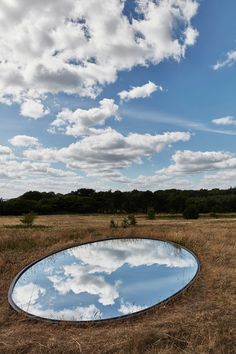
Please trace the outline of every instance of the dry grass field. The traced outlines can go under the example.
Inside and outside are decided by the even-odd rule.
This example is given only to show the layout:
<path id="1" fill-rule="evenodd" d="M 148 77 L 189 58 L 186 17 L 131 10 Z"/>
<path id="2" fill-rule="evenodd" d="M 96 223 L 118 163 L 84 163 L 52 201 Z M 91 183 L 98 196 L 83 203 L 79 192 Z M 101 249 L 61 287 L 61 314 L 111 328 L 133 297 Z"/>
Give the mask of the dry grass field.
<path id="1" fill-rule="evenodd" d="M 14 228 L 19 222 L 19 218 L 9 217 L 0 218 L 0 354 L 47 353 L 65 354 L 75 353 L 98 354 L 118 353 L 122 354 L 131 353 L 161 354 L 178 353 L 192 353 L 227 354 L 236 352 L 236 281 L 235 277 L 236 269 L 236 219 L 220 218 L 216 219 L 204 218 L 193 221 L 157 219 L 153 221 L 147 221 L 143 216 L 138 217 L 138 225 L 125 229 L 121 228 L 113 230 L 109 228 L 110 216 L 97 216 L 54 216 L 38 217 L 37 224 L 49 226 L 30 229 Z M 7 301 L 7 292 L 13 278 L 25 265 L 53 251 L 85 242 L 112 237 L 127 237 L 125 236 L 149 237 L 175 241 L 191 249 L 198 255 L 201 262 L 201 271 L 193 285 L 173 300 L 145 314 L 132 318 L 83 327 L 78 325 L 52 324 L 36 321 L 19 314 L 10 308 Z"/>

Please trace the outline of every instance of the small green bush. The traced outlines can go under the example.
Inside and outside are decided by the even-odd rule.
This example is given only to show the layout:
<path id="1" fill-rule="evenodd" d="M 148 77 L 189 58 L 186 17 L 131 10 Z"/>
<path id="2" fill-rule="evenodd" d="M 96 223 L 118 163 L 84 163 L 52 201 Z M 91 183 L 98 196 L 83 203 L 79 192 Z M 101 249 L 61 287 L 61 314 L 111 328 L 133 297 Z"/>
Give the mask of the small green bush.
<path id="1" fill-rule="evenodd" d="M 148 208 L 147 211 L 147 219 L 152 220 L 154 220 L 156 217 L 156 213 L 154 208 Z"/>
<path id="2" fill-rule="evenodd" d="M 121 224 L 123 228 L 125 228 L 129 227 L 130 223 L 128 217 L 124 217 Z"/>
<path id="3" fill-rule="evenodd" d="M 192 205 L 191 206 L 187 206 L 184 211 L 183 213 L 183 217 L 186 219 L 198 219 L 199 217 L 199 213 L 197 208 L 195 207 L 197 206 Z"/>
<path id="4" fill-rule="evenodd" d="M 127 218 L 128 218 L 129 224 L 130 225 L 135 226 L 137 223 L 136 218 L 134 214 L 129 214 Z"/>
<path id="5" fill-rule="evenodd" d="M 32 212 L 24 215 L 23 216 L 20 220 L 23 225 L 27 227 L 32 227 L 34 222 L 37 217 L 37 214 L 36 214 Z"/>
<path id="6" fill-rule="evenodd" d="M 112 219 L 110 221 L 110 227 L 111 229 L 118 228 L 118 224 Z"/>

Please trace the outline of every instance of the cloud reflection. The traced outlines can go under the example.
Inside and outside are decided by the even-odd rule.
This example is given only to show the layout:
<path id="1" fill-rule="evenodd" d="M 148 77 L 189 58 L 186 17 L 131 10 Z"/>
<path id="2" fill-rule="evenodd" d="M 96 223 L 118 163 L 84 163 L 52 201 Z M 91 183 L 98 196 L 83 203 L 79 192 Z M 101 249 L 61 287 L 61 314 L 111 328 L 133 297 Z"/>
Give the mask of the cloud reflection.
<path id="1" fill-rule="evenodd" d="M 68 250 L 69 253 L 80 260 L 84 264 L 90 266 L 87 271 L 90 273 L 104 272 L 110 274 L 114 272 L 126 263 L 132 267 L 136 266 L 136 267 L 144 265 L 146 266 L 157 265 L 164 265 L 168 267 L 190 267 L 194 265 L 195 261 L 193 257 L 186 257 L 186 252 L 182 249 L 168 243 L 160 241 L 153 243 L 153 240 L 146 240 L 146 238 L 144 243 L 142 239 L 126 240 L 111 240 L 95 243 L 91 248 L 91 245 L 86 245 Z"/>
<path id="2" fill-rule="evenodd" d="M 115 239 L 83 245 L 59 252 L 46 258 L 32 266 L 23 273 L 15 284 L 12 295 L 12 299 L 16 305 L 25 311 L 40 317 L 60 320 L 81 321 L 105 319 L 134 313 L 150 307 L 176 293 L 192 280 L 197 271 L 198 266 L 195 258 L 191 253 L 179 246 L 169 243 L 156 240 L 142 239 Z"/>

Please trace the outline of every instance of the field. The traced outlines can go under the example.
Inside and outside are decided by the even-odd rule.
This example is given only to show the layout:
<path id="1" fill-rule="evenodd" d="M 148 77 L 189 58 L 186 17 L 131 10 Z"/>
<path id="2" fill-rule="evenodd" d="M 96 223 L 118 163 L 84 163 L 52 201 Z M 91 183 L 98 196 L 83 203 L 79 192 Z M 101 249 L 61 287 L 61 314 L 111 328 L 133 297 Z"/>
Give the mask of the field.
<path id="1" fill-rule="evenodd" d="M 236 333 L 236 284 L 235 280 L 236 258 L 236 218 L 202 218 L 192 221 L 177 219 L 158 218 L 153 221 L 146 220 L 144 216 L 139 216 L 137 226 L 127 228 L 109 229 L 110 216 L 77 216 L 53 216 L 39 217 L 36 224 L 42 226 L 29 229 L 13 227 L 19 223 L 19 218 L 11 217 L 0 217 L 0 354 L 47 353 L 83 353 L 87 354 L 130 353 L 164 354 L 175 353 L 206 353 L 213 354 L 220 353 L 224 354 L 235 353 Z M 7 301 L 7 292 L 13 278 L 25 265 L 53 251 L 88 241 L 113 237 L 127 237 L 125 236 L 149 237 L 178 242 L 194 251 L 199 257 L 201 264 L 200 274 L 192 286 L 176 298 L 144 315 L 124 320 L 114 321 L 104 324 L 84 326 L 59 324 L 51 324 L 35 321 L 17 313 L 10 308 Z M 116 221 L 120 217 L 114 217 Z"/>

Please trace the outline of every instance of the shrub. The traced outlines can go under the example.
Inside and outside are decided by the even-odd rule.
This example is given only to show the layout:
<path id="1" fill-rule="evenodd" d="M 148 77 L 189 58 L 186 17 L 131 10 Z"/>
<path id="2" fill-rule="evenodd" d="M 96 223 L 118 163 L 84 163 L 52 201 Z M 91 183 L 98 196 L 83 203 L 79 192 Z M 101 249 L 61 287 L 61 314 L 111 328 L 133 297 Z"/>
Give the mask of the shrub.
<path id="1" fill-rule="evenodd" d="M 24 215 L 23 216 L 20 220 L 23 224 L 24 225 L 27 227 L 32 227 L 35 220 L 37 218 L 37 214 L 36 214 L 32 212 Z"/>
<path id="2" fill-rule="evenodd" d="M 127 218 L 129 222 L 130 223 L 128 224 L 133 226 L 137 224 L 136 218 L 134 214 L 130 214 L 130 216 L 129 214 Z"/>
<path id="3" fill-rule="evenodd" d="M 186 219 L 198 219 L 199 217 L 199 213 L 197 208 L 195 207 L 197 206 L 192 205 L 191 206 L 187 206 L 184 211 L 183 213 L 183 217 Z"/>
<path id="4" fill-rule="evenodd" d="M 148 208 L 147 211 L 147 219 L 152 220 L 154 220 L 156 217 L 156 213 L 154 208 Z"/>
<path id="5" fill-rule="evenodd" d="M 122 221 L 122 224 L 121 224 L 123 228 L 127 228 L 130 224 L 128 217 L 124 217 Z"/>
<path id="6" fill-rule="evenodd" d="M 118 225 L 112 218 L 110 221 L 110 228 L 113 228 L 111 229 L 116 228 L 118 227 Z"/>

